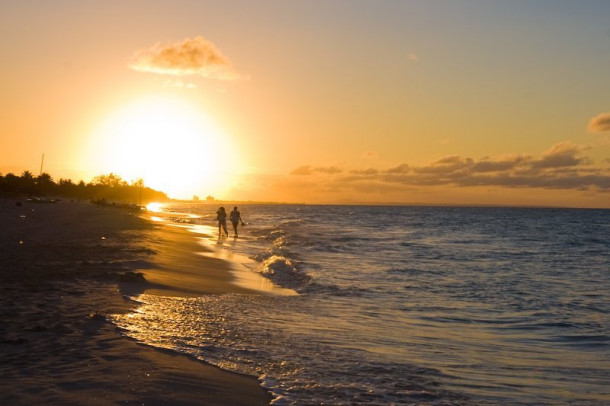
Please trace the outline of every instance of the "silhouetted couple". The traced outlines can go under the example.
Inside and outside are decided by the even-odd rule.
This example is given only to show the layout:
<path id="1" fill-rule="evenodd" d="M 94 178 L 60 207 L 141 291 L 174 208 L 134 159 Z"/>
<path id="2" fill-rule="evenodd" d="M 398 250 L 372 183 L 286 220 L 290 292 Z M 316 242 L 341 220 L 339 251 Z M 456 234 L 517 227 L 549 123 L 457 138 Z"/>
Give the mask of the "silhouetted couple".
<path id="1" fill-rule="evenodd" d="M 222 234 L 221 230 L 224 230 L 225 234 L 228 236 L 227 224 L 226 223 L 227 214 L 224 207 L 220 207 L 217 212 L 217 216 L 219 232 L 219 236 L 223 235 Z M 242 227 L 244 224 L 239 211 L 235 205 L 233 210 L 230 214 L 230 219 L 233 226 L 234 232 L 234 236 L 237 237 L 238 235 L 238 226 L 241 222 Z"/>

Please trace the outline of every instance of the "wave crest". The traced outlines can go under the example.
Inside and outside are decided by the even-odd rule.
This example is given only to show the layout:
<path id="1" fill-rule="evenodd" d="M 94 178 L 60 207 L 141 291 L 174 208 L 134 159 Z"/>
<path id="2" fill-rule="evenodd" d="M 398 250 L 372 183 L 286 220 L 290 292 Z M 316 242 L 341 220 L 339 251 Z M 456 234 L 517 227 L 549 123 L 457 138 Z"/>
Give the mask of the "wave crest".
<path id="1" fill-rule="evenodd" d="M 259 269 L 260 273 L 278 285 L 289 288 L 296 289 L 300 288 L 307 284 L 310 278 L 306 275 L 300 272 L 290 259 L 280 255 L 272 255 L 261 262 Z"/>

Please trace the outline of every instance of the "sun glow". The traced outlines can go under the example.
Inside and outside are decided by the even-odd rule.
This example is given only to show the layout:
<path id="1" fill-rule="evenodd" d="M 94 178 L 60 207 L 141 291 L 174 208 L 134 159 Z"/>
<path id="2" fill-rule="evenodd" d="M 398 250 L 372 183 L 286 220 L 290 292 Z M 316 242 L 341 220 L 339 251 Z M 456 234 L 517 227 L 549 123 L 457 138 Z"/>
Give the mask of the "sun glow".
<path id="1" fill-rule="evenodd" d="M 115 172 L 128 181 L 143 177 L 145 185 L 163 191 L 176 198 L 191 198 L 194 194 L 219 195 L 229 188 L 229 174 L 222 164 L 230 159 L 232 163 L 241 161 L 234 156 L 236 152 L 227 136 L 202 112 L 182 101 L 160 97 L 150 97 L 133 102 L 118 110 L 104 121 L 96 130 L 92 139 L 88 156 L 95 160 L 95 168 L 102 168 L 102 173 Z"/>
<path id="2" fill-rule="evenodd" d="M 146 210 L 152 212 L 161 212 L 164 206 L 162 203 L 154 202 L 152 202 L 146 205 Z"/>

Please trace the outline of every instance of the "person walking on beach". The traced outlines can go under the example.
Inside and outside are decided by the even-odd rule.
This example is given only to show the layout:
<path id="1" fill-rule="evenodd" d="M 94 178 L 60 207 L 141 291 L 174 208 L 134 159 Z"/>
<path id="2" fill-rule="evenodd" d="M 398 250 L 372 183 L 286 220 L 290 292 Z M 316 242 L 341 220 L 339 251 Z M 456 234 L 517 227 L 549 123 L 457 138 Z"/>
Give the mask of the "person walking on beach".
<path id="1" fill-rule="evenodd" d="M 230 214 L 230 219 L 232 223 L 235 235 L 235 237 L 238 237 L 238 225 L 240 222 L 242 226 L 244 225 L 243 221 L 241 218 L 240 212 L 238 210 L 236 206 L 235 206 L 233 210 Z"/>
<path id="2" fill-rule="evenodd" d="M 224 207 L 220 207 L 217 212 L 217 216 L 219 233 L 219 237 L 222 236 L 221 229 L 222 228 L 228 237 L 228 233 L 226 221 L 227 214 Z"/>

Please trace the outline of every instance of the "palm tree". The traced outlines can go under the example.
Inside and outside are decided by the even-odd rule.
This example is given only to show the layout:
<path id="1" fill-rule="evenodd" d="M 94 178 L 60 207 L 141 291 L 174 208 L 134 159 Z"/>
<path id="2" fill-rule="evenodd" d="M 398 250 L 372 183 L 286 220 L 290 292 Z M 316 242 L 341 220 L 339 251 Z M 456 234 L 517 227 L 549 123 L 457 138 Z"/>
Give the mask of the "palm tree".
<path id="1" fill-rule="evenodd" d="M 19 180 L 19 188 L 23 193 L 30 194 L 34 194 L 36 191 L 36 180 L 31 172 L 26 170 L 22 174 Z"/>

